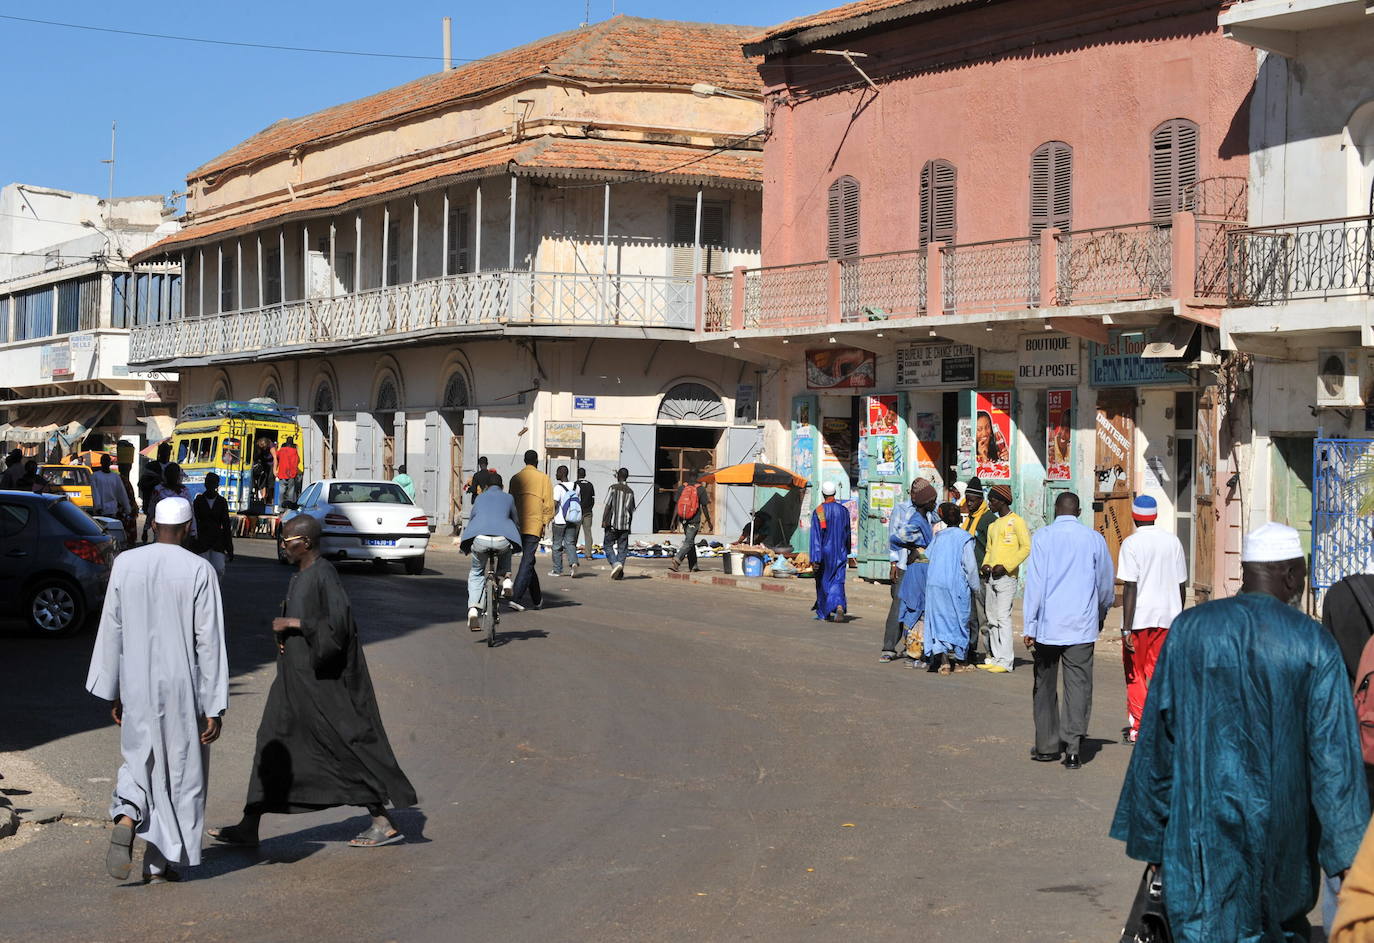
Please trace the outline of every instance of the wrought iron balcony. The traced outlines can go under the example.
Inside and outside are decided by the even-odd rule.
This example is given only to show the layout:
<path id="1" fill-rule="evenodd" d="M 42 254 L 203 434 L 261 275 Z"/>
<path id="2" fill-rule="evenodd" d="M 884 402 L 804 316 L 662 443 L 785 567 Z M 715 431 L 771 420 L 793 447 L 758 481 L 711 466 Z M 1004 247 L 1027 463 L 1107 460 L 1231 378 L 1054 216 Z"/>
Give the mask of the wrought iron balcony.
<path id="1" fill-rule="evenodd" d="M 1050 230 L 1033 237 L 954 245 L 932 244 L 927 248 L 842 259 L 749 269 L 705 277 L 700 328 L 705 334 L 756 330 L 810 328 L 820 330 L 828 325 L 917 318 L 929 315 L 975 315 L 1044 308 L 1185 297 L 1220 297 L 1226 229 L 1237 224 L 1179 213 L 1168 227 L 1145 223 L 1066 232 Z"/>
<path id="2" fill-rule="evenodd" d="M 132 331 L 130 364 L 153 365 L 184 359 L 244 359 L 263 353 L 396 338 L 398 342 L 412 336 L 468 326 L 575 326 L 612 329 L 621 328 L 694 329 L 692 279 L 665 276 L 493 271 L 426 280 L 332 297 L 302 300 L 258 308 L 138 325 Z"/>
<path id="3" fill-rule="evenodd" d="M 1230 232 L 1227 244 L 1228 301 L 1234 306 L 1277 304 L 1295 300 L 1374 296 L 1374 216 L 1360 216 L 1275 226 L 1243 228 Z"/>

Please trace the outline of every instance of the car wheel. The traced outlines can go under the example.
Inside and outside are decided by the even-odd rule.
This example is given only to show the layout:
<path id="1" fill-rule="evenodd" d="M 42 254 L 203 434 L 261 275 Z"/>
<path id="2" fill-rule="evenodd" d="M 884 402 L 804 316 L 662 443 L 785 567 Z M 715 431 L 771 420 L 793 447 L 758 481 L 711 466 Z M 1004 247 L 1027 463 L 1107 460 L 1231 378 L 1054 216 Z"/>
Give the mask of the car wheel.
<path id="1" fill-rule="evenodd" d="M 406 558 L 404 562 L 405 572 L 410 575 L 419 575 L 423 573 L 425 566 L 425 557 L 421 555 L 422 556 Z"/>
<path id="2" fill-rule="evenodd" d="M 59 579 L 48 579 L 40 582 L 30 589 L 25 610 L 31 627 L 39 634 L 50 637 L 65 637 L 76 633 L 83 625 L 86 615 L 86 603 L 82 591 L 68 581 Z"/>

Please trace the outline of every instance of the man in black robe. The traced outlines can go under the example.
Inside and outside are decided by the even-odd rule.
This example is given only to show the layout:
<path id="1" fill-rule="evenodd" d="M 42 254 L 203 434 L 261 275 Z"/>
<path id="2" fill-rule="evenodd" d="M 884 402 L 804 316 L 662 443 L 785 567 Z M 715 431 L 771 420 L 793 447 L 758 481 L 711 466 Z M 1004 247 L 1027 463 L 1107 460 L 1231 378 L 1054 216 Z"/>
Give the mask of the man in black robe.
<path id="1" fill-rule="evenodd" d="M 332 564 L 319 556 L 320 524 L 304 514 L 283 524 L 285 554 L 299 569 L 292 578 L 281 616 L 272 622 L 279 651 L 276 678 L 269 693 L 256 741 L 256 751 L 242 820 L 238 824 L 209 831 L 212 837 L 227 844 L 256 846 L 262 814 L 307 812 L 338 806 L 363 806 L 372 818 L 371 826 L 348 843 L 356 847 L 376 847 L 404 840 L 384 808 L 388 801 L 397 808 L 416 804 L 415 790 L 399 767 L 384 730 L 347 595 Z"/>

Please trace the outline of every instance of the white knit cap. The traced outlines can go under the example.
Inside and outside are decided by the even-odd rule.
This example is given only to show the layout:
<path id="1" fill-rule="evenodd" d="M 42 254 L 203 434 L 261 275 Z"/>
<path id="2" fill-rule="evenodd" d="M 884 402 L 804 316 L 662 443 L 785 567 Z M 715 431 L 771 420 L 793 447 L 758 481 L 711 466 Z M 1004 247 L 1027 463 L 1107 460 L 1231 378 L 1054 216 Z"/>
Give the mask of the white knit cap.
<path id="1" fill-rule="evenodd" d="M 157 503 L 155 513 L 155 520 L 156 524 L 176 525 L 188 522 L 192 519 L 192 511 L 190 503 L 184 498 L 172 496 L 160 499 Z"/>
<path id="2" fill-rule="evenodd" d="M 1278 562 L 1304 558 L 1304 553 L 1298 532 L 1294 528 L 1274 522 L 1269 522 L 1246 535 L 1242 540 L 1241 562 Z"/>
<path id="3" fill-rule="evenodd" d="M 837 492 L 837 487 L 835 481 L 827 481 L 822 484 L 821 492 L 823 496 L 834 496 Z"/>

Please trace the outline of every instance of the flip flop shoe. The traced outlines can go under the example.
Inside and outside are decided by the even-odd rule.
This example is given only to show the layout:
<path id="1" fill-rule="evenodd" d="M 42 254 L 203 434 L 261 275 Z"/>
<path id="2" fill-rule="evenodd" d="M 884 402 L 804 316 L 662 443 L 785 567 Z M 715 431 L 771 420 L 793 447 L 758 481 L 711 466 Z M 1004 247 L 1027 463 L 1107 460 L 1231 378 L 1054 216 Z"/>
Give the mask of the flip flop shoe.
<path id="1" fill-rule="evenodd" d="M 134 826 L 117 824 L 113 827 L 106 859 L 106 868 L 111 877 L 120 880 L 126 880 L 131 872 L 132 860 L 132 846 L 134 838 Z"/>
<path id="2" fill-rule="evenodd" d="M 389 833 L 383 829 L 372 826 L 349 841 L 349 847 L 362 847 L 367 848 L 388 845 L 405 841 L 405 837 L 398 829 Z"/>

